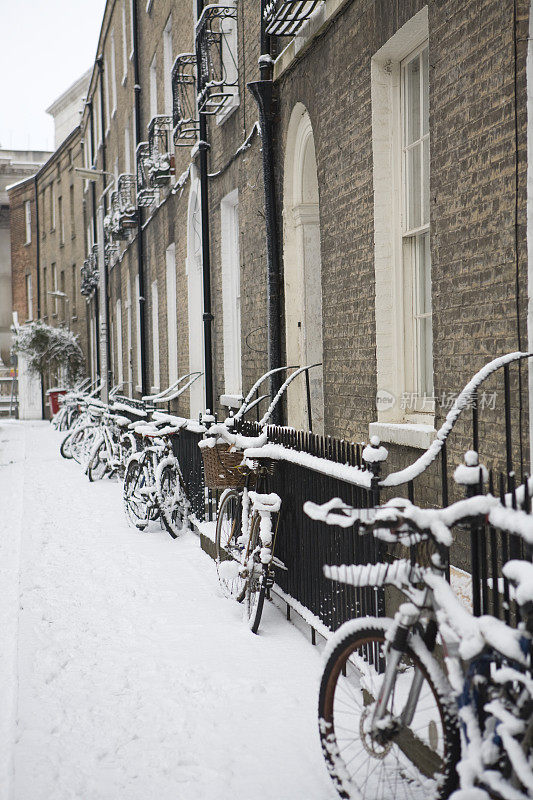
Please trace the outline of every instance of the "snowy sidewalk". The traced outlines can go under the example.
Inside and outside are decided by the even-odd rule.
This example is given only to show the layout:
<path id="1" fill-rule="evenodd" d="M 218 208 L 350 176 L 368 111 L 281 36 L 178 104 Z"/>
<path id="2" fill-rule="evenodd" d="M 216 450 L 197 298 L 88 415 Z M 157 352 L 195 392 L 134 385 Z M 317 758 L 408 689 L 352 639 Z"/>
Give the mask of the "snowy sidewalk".
<path id="1" fill-rule="evenodd" d="M 122 510 L 120 485 L 107 480 L 91 485 L 77 464 L 60 459 L 60 436 L 46 423 L 0 423 L 0 581 L 0 800 L 331 800 L 336 796 L 325 770 L 318 739 L 316 713 L 321 656 L 272 606 L 266 609 L 260 637 L 253 636 L 242 623 L 240 606 L 220 596 L 213 562 L 201 551 L 197 537 L 190 533 L 174 541 L 160 529 L 142 533 L 128 527 Z"/>

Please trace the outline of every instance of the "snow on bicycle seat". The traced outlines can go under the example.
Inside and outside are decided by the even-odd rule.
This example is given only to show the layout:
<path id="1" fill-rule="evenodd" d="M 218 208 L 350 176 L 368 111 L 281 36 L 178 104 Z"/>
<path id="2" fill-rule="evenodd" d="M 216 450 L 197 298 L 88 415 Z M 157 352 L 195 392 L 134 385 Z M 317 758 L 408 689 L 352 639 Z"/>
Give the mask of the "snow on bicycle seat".
<path id="1" fill-rule="evenodd" d="M 144 437 L 155 437 L 160 436 L 160 432 L 158 428 L 154 425 L 150 423 L 142 422 L 143 423 L 136 422 L 133 427 L 134 432 Z"/>
<path id="2" fill-rule="evenodd" d="M 112 415 L 114 416 L 112 418 L 114 423 L 120 427 L 128 427 L 130 424 L 130 420 L 127 418 L 123 416 L 118 415 L 116 416 Z"/>
<path id="3" fill-rule="evenodd" d="M 533 601 L 533 564 L 522 560 L 515 559 L 508 562 L 503 566 L 502 570 L 504 577 L 508 579 L 515 589 L 515 597 L 518 605 L 523 606 Z"/>

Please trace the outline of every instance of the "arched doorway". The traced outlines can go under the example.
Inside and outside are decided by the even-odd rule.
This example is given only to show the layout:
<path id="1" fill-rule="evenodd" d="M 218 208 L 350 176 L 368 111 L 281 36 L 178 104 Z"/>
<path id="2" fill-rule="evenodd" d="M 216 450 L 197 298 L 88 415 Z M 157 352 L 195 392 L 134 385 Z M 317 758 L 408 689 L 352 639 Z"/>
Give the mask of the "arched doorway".
<path id="1" fill-rule="evenodd" d="M 293 110 L 289 124 L 284 169 L 284 274 L 286 341 L 286 359 L 288 364 L 301 365 L 323 362 L 321 260 L 318 179 L 313 132 L 309 115 L 303 104 L 298 103 Z M 304 377 L 296 379 L 289 389 L 287 401 L 288 423 L 297 428 L 308 429 L 306 393 Z M 314 433 L 324 433 L 323 370 L 319 367 L 310 371 L 312 426 Z"/>
<path id="2" fill-rule="evenodd" d="M 188 283 L 188 322 L 189 344 L 189 371 L 204 371 L 203 297 L 202 252 L 201 214 L 200 201 L 200 183 L 197 176 L 192 175 L 188 209 L 186 274 Z M 203 376 L 190 387 L 190 416 L 194 418 L 205 408 L 205 382 Z"/>

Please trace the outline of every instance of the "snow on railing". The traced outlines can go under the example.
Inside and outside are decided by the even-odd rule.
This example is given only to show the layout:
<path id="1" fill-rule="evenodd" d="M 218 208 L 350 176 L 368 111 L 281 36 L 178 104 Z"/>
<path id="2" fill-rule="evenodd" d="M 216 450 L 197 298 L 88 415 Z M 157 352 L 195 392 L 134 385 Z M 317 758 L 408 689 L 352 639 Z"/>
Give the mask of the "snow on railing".
<path id="1" fill-rule="evenodd" d="M 494 359 L 477 372 L 460 393 L 446 417 L 445 421 L 437 433 L 435 439 L 426 451 L 414 462 L 404 469 L 391 473 L 381 480 L 379 486 L 384 487 L 398 486 L 413 480 L 424 472 L 437 457 L 463 410 L 468 407 L 476 390 L 489 376 L 505 365 L 526 358 L 531 357 L 533 353 L 516 351 Z"/>

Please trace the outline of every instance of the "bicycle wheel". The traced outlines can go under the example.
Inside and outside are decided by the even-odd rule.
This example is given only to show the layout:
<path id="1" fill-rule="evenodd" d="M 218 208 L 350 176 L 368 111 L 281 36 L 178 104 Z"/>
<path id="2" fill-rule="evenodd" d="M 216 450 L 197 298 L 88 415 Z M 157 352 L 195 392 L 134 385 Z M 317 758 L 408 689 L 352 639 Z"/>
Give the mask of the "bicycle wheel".
<path id="1" fill-rule="evenodd" d="M 102 479 L 105 475 L 109 468 L 106 453 L 107 450 L 105 441 L 102 439 L 101 441 L 93 451 L 87 466 L 87 473 L 89 481 L 93 482 Z"/>
<path id="2" fill-rule="evenodd" d="M 66 437 L 63 440 L 60 446 L 60 455 L 66 459 L 72 459 L 73 457 L 72 451 L 71 449 L 72 439 L 74 435 L 73 433 L 68 433 Z"/>
<path id="3" fill-rule="evenodd" d="M 244 598 L 245 580 L 240 576 L 241 560 L 244 544 L 240 541 L 241 533 L 241 519 L 242 515 L 241 500 L 241 493 L 233 488 L 224 493 L 221 499 L 218 511 L 215 540 L 215 546 L 217 571 L 221 588 L 225 596 L 233 598 L 240 602 Z"/>
<path id="4" fill-rule="evenodd" d="M 319 728 L 323 752 L 330 775 L 340 796 L 360 800 L 382 800 L 393 797 L 397 800 L 435 800 L 448 797 L 457 785 L 456 764 L 461 754 L 455 706 L 447 680 L 418 635 L 411 635 L 406 653 L 402 653 L 385 714 L 376 733 L 371 730 L 372 717 L 383 679 L 388 656 L 385 644 L 391 620 L 366 618 L 349 622 L 338 631 L 322 677 L 319 698 Z M 410 723 L 402 724 L 401 718 L 414 677 L 419 672 L 423 678 L 420 693 Z"/>
<path id="5" fill-rule="evenodd" d="M 144 466 L 140 461 L 139 457 L 132 456 L 128 464 L 124 480 L 123 491 L 123 500 L 125 513 L 129 523 L 140 530 L 144 530 L 148 523 L 150 517 L 150 513 L 148 497 L 145 491 L 147 483 L 146 478 L 146 471 Z"/>
<path id="6" fill-rule="evenodd" d="M 180 473 L 175 459 L 169 458 L 161 462 L 158 466 L 156 473 L 157 496 L 163 524 L 170 535 L 175 539 L 186 523 L 186 498 Z"/>
<path id="7" fill-rule="evenodd" d="M 253 633 L 257 635 L 263 609 L 266 591 L 266 569 L 259 559 L 256 549 L 261 547 L 259 536 L 260 517 L 256 513 L 252 520 L 251 527 L 249 553 L 247 568 L 248 572 L 248 576 L 246 580 L 244 599 L 244 617 Z"/>

